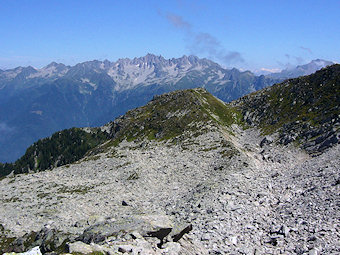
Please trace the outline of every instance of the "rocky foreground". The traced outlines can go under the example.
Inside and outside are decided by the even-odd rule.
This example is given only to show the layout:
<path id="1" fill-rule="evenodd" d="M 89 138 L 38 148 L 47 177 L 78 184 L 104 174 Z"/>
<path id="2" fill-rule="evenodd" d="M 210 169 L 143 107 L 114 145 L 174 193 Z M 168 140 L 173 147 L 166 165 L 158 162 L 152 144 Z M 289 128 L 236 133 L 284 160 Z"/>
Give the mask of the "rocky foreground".
<path id="1" fill-rule="evenodd" d="M 105 254 L 312 254 L 340 254 L 340 146 L 336 145 L 318 156 L 312 157 L 291 145 L 283 146 L 273 142 L 275 137 L 262 137 L 257 129 L 243 130 L 234 124 L 231 130 L 219 130 L 212 126 L 209 132 L 177 142 L 171 141 L 158 142 L 154 141 L 124 142 L 100 154 L 87 157 L 73 164 L 38 173 L 9 176 L 0 181 L 0 222 L 2 226 L 0 244 L 3 252 L 23 252 L 39 245 L 42 253 Z"/>

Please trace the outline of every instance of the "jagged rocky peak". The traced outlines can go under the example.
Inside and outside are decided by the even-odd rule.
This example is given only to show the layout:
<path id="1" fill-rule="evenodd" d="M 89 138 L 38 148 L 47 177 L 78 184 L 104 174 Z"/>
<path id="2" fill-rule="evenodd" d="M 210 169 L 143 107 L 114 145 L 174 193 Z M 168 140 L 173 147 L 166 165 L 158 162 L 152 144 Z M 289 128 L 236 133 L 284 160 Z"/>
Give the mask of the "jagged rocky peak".
<path id="1" fill-rule="evenodd" d="M 142 57 L 136 57 L 132 59 L 128 58 L 119 59 L 114 63 L 118 64 L 122 64 L 124 65 L 129 64 L 133 64 L 135 65 L 140 64 L 151 65 L 155 63 L 166 62 L 166 61 L 161 55 L 159 56 L 153 55 L 155 54 L 148 53 L 148 54 Z"/>
<path id="2" fill-rule="evenodd" d="M 216 66 L 220 67 L 220 66 L 212 61 L 205 58 L 203 58 L 201 59 L 196 56 L 192 55 L 186 56 L 188 55 L 184 55 L 180 58 L 174 59 L 176 58 L 174 58 L 168 61 L 174 64 L 179 68 L 197 67 L 200 66 L 207 68 L 208 67 L 216 67 Z"/>
<path id="3" fill-rule="evenodd" d="M 77 77 L 84 76 L 83 78 L 94 72 L 104 74 L 108 74 L 116 82 L 121 83 L 118 88 L 130 88 L 132 86 L 142 83 L 154 83 L 156 78 L 164 78 L 171 79 L 176 76 L 180 79 L 189 70 L 197 68 L 207 68 L 211 67 L 220 68 L 218 64 L 206 59 L 200 59 L 195 56 L 184 56 L 180 58 L 166 59 L 164 57 L 148 53 L 146 56 L 130 59 L 129 58 L 119 59 L 115 62 L 111 62 L 107 60 L 102 61 L 96 60 L 83 62 L 71 67 L 67 67 L 61 64 L 53 63 L 44 68 L 43 67 L 44 72 L 65 74 L 69 77 Z"/>
<path id="4" fill-rule="evenodd" d="M 22 76 L 24 78 L 31 75 L 32 74 L 39 72 L 36 70 L 38 69 L 33 68 L 35 67 L 29 66 L 27 67 L 22 68 L 20 72 L 20 76 Z"/>
<path id="5" fill-rule="evenodd" d="M 176 61 L 175 60 L 175 64 L 177 62 L 179 66 L 183 66 L 197 64 L 198 60 L 197 62 L 198 59 L 193 56 L 189 56 L 189 57 L 185 55 L 183 56 Z"/>
<path id="6" fill-rule="evenodd" d="M 70 67 L 65 65 L 62 63 L 51 62 L 50 64 L 44 67 L 39 71 L 46 74 L 44 75 L 50 76 L 57 74 L 55 75 L 62 75 L 66 73 L 70 68 Z"/>
<path id="7" fill-rule="evenodd" d="M 17 81 L 21 80 L 21 81 L 36 74 L 39 70 L 31 66 L 26 67 L 22 67 L 20 66 L 13 69 L 6 70 L 2 72 L 0 72 L 1 76 L 0 77 L 2 79 L 9 80 L 16 79 Z"/>
<path id="8" fill-rule="evenodd" d="M 166 63 L 166 60 L 161 55 L 157 56 L 153 54 L 148 53 L 146 56 L 140 58 L 140 60 L 149 65 L 162 63 Z"/>
<path id="9" fill-rule="evenodd" d="M 128 58 L 120 59 L 115 62 L 115 65 L 137 65 L 140 67 L 146 67 L 150 68 L 156 66 L 160 66 L 165 68 L 173 65 L 179 67 L 177 68 L 192 66 L 192 67 L 200 65 L 209 66 L 215 63 L 207 59 L 201 59 L 196 56 L 191 55 L 187 56 L 185 55 L 179 58 L 165 59 L 163 56 L 159 55 L 159 56 L 152 54 L 149 53 L 145 56 L 141 57 L 132 59 L 132 60 Z"/>
<path id="10" fill-rule="evenodd" d="M 66 66 L 63 64 L 59 64 L 55 62 L 53 62 L 48 65 L 40 69 L 35 68 L 31 66 L 25 67 L 20 67 L 10 70 L 6 71 L 8 79 L 9 78 L 15 78 L 25 80 L 27 80 L 35 78 L 47 78 L 58 77 L 63 75 L 67 72 L 70 67 Z"/>
<path id="11" fill-rule="evenodd" d="M 119 59 L 116 63 L 116 65 L 133 65 L 143 69 L 148 68 L 153 68 L 155 65 L 160 66 L 165 66 L 169 63 L 160 55 L 161 56 L 157 56 L 153 54 L 148 53 L 147 55 L 142 57 L 136 58 L 136 57 L 132 59 L 127 58 L 123 59 Z"/>
<path id="12" fill-rule="evenodd" d="M 91 60 L 93 61 L 89 61 L 83 62 L 78 64 L 73 67 L 75 69 L 91 70 L 95 70 L 102 69 L 101 67 L 103 66 L 103 62 L 102 62 L 98 60 Z"/>
<path id="13" fill-rule="evenodd" d="M 52 62 L 43 68 L 47 69 L 50 68 L 66 67 L 64 64 L 55 62 L 54 60 L 53 62 Z"/>

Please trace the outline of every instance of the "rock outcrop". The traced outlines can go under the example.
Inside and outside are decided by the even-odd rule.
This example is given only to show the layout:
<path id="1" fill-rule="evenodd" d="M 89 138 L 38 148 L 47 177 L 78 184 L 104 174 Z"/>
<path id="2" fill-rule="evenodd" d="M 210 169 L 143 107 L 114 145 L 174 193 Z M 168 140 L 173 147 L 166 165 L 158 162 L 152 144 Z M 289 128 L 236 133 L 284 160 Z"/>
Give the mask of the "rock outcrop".
<path id="1" fill-rule="evenodd" d="M 264 134 L 279 133 L 277 141 L 282 144 L 296 143 L 311 154 L 318 154 L 340 142 L 340 65 L 336 64 L 323 69 L 311 75 L 288 80 L 284 82 L 250 94 L 234 102 L 233 105 L 238 107 L 242 112 L 245 120 L 249 125 L 261 128 Z"/>

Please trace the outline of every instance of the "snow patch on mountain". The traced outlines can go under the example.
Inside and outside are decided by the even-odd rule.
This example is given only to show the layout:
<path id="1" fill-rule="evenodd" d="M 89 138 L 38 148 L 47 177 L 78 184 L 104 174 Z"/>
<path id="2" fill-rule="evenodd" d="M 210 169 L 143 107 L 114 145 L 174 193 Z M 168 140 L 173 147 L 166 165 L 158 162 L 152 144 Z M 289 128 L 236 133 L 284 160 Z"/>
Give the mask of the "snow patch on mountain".
<path id="1" fill-rule="evenodd" d="M 91 85 L 94 89 L 95 91 L 97 88 L 97 84 L 96 84 L 92 82 L 87 78 L 81 78 L 81 82 L 87 84 Z"/>
<path id="2" fill-rule="evenodd" d="M 7 70 L 2 73 L 1 73 L 0 77 L 2 78 L 9 79 L 14 79 L 17 75 L 21 73 L 24 68 L 22 67 L 17 67 L 17 68 L 9 70 Z"/>

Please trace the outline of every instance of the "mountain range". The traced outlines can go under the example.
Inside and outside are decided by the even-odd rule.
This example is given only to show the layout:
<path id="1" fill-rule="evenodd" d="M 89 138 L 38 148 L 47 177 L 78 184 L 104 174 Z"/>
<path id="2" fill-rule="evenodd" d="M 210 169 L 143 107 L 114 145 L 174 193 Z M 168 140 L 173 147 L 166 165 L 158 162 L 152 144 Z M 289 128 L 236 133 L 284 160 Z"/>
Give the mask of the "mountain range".
<path id="1" fill-rule="evenodd" d="M 242 96 L 273 84 L 287 77 L 286 73 L 267 76 L 256 76 L 248 71 L 242 72 L 236 69 L 224 69 L 219 65 L 207 59 L 200 59 L 194 56 L 186 56 L 176 59 L 165 59 L 160 56 L 149 54 L 143 57 L 131 59 L 120 59 L 115 62 L 106 61 L 90 61 L 71 66 L 60 64 L 54 62 L 41 69 L 36 69 L 32 67 L 19 67 L 9 70 L 0 71 L 0 162 L 11 162 L 23 155 L 27 147 L 38 139 L 49 136 L 56 131 L 72 127 L 96 126 L 101 125 L 123 114 L 129 110 L 142 105 L 149 101 L 155 95 L 181 89 L 200 87 L 204 88 L 215 96 L 226 102 L 236 99 Z M 304 68 L 298 67 L 299 71 L 293 72 L 291 76 L 298 73 L 308 74 L 313 68 Z M 329 63 L 318 61 L 318 68 Z"/>

